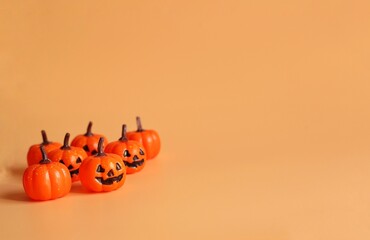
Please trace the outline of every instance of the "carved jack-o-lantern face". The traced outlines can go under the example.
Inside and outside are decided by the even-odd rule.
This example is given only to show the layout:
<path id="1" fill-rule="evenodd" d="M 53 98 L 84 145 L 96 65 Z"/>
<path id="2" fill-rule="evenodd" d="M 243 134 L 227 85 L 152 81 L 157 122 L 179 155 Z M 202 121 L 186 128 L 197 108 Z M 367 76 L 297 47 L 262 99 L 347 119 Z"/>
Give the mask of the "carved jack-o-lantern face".
<path id="1" fill-rule="evenodd" d="M 96 172 L 95 176 L 95 180 L 103 185 L 112 185 L 116 183 L 120 183 L 122 180 L 124 176 L 124 167 L 121 163 L 121 162 L 112 161 L 112 159 L 108 160 L 110 161 L 101 161 L 100 164 L 97 164 Z"/>
<path id="2" fill-rule="evenodd" d="M 101 137 L 104 139 L 104 144 L 108 144 L 108 141 L 105 136 L 104 136 L 100 134 L 92 133 L 92 122 L 89 122 L 87 129 L 87 133 L 79 135 L 74 138 L 71 143 L 71 146 L 80 147 L 84 149 L 88 156 L 95 155 L 97 152 L 98 142 Z M 104 150 L 104 145 L 103 148 Z"/>
<path id="3" fill-rule="evenodd" d="M 135 141 L 128 141 L 131 143 L 127 143 L 127 148 L 124 150 L 122 155 L 125 166 L 126 165 L 128 173 L 132 173 L 140 171 L 144 166 L 146 157 L 145 158 L 145 153 L 143 149 L 142 145 Z"/>
<path id="4" fill-rule="evenodd" d="M 126 175 L 126 169 L 123 162 L 121 157 L 115 154 L 108 153 L 104 153 L 102 149 L 103 139 L 102 137 L 99 141 L 98 153 L 85 159 L 82 163 L 80 167 L 80 172 L 79 174 L 81 182 L 85 187 L 92 191 L 99 192 L 104 192 L 111 191 L 115 190 L 119 188 L 124 184 Z"/>
<path id="5" fill-rule="evenodd" d="M 64 160 L 63 159 L 59 160 L 59 162 L 67 166 L 67 167 L 70 172 L 71 177 L 73 182 L 78 181 L 79 179 L 78 174 L 79 176 L 79 168 L 82 162 L 82 161 L 81 157 L 77 157 L 77 159 L 74 155 L 73 157 L 69 157 Z"/>
<path id="6" fill-rule="evenodd" d="M 68 132 L 65 136 L 64 141 L 64 145 L 61 147 L 49 153 L 49 157 L 51 161 L 55 162 L 59 162 L 65 165 L 68 169 L 70 173 L 73 182 L 78 181 L 79 179 L 79 168 L 82 162 L 87 156 L 86 152 L 81 148 L 77 147 L 73 147 L 69 146 L 69 139 L 70 135 Z"/>
<path id="7" fill-rule="evenodd" d="M 126 169 L 127 174 L 130 174 L 138 172 L 144 168 L 146 160 L 146 156 L 144 148 L 139 142 L 135 141 L 128 140 L 126 136 L 126 125 L 122 125 L 122 134 L 121 138 L 117 141 L 109 143 L 105 149 L 106 152 L 113 153 L 121 156 L 124 162 Z"/>

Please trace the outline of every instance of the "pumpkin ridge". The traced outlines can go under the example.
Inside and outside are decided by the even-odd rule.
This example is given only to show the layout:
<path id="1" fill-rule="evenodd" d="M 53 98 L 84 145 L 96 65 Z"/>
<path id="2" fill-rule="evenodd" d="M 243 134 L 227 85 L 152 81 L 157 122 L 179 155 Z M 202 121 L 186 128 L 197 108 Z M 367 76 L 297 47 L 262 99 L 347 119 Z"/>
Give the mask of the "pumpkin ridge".
<path id="1" fill-rule="evenodd" d="M 42 164 L 36 168 L 33 172 L 33 174 L 32 178 L 37 180 L 35 181 L 33 181 L 33 193 L 37 196 L 34 198 L 38 200 L 40 199 L 51 199 L 50 182 L 47 183 L 44 181 L 45 184 L 41 186 L 36 186 L 40 184 L 39 181 L 40 179 L 38 178 L 47 178 L 44 176 L 48 175 L 48 177 L 50 177 L 47 169 L 47 164 Z M 43 191 L 44 188 L 46 188 L 46 191 Z M 40 173 L 41 171 L 41 175 Z M 40 197 L 41 194 L 41 198 Z"/>

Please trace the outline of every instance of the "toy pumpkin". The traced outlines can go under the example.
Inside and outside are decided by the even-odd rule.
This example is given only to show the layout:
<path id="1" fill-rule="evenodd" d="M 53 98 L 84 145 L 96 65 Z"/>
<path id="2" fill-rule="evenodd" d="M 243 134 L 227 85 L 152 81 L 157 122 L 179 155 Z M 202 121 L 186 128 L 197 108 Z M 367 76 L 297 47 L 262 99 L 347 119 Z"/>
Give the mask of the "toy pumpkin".
<path id="1" fill-rule="evenodd" d="M 79 168 L 82 162 L 87 156 L 86 152 L 81 148 L 79 147 L 72 147 L 69 144 L 70 133 L 66 133 L 64 140 L 64 145 L 59 148 L 54 150 L 49 153 L 49 157 L 51 161 L 55 162 L 59 162 L 65 165 L 68 169 L 73 182 L 78 181 L 79 181 Z"/>
<path id="2" fill-rule="evenodd" d="M 64 196 L 70 192 L 71 186 L 71 179 L 70 174 L 66 166 L 58 162 L 53 162 L 48 158 L 43 145 L 39 147 L 42 157 L 42 158 L 39 162 L 28 167 L 25 171 L 23 177 L 23 186 L 26 193 L 31 199 L 36 200 L 49 200 L 59 198 Z"/>
<path id="3" fill-rule="evenodd" d="M 130 174 L 138 172 L 144 168 L 145 164 L 146 157 L 145 153 L 144 148 L 138 141 L 128 140 L 127 135 L 127 126 L 123 124 L 122 129 L 122 134 L 118 141 L 112 142 L 107 145 L 104 151 L 108 153 L 113 153 L 121 156 L 126 167 L 126 174 Z"/>
<path id="4" fill-rule="evenodd" d="M 128 132 L 127 135 L 127 139 L 137 141 L 143 145 L 146 151 L 146 155 L 147 159 L 148 160 L 152 159 L 157 156 L 160 150 L 160 139 L 158 133 L 154 130 L 144 130 L 142 127 L 141 121 L 140 117 L 136 117 L 137 127 L 137 131 Z"/>
<path id="5" fill-rule="evenodd" d="M 82 185 L 88 189 L 95 192 L 107 192 L 115 190 L 119 188 L 124 184 L 126 176 L 126 169 L 121 157 L 118 155 L 110 153 L 105 153 L 103 150 L 103 143 L 104 139 L 100 138 L 98 145 L 98 150 L 97 154 L 87 157 L 82 163 L 80 167 L 80 171 L 79 175 Z"/>
<path id="6" fill-rule="evenodd" d="M 28 151 L 27 156 L 27 158 L 28 166 L 38 163 L 42 157 L 42 155 L 40 151 L 40 146 L 44 146 L 45 151 L 47 154 L 53 150 L 58 148 L 62 145 L 61 144 L 56 142 L 52 142 L 48 140 L 46 132 L 43 130 L 41 131 L 43 142 L 40 144 L 36 144 L 31 146 Z"/>
<path id="7" fill-rule="evenodd" d="M 86 152 L 88 156 L 89 156 L 93 155 L 97 153 L 97 150 L 98 142 L 101 137 L 104 139 L 104 143 L 103 147 L 104 149 L 104 145 L 108 143 L 108 141 L 106 137 L 100 134 L 96 134 L 92 133 L 91 128 L 92 130 L 92 122 L 90 121 L 87 128 L 87 132 L 84 134 L 79 135 L 74 138 L 71 143 L 71 146 L 79 147 L 83 148 Z"/>

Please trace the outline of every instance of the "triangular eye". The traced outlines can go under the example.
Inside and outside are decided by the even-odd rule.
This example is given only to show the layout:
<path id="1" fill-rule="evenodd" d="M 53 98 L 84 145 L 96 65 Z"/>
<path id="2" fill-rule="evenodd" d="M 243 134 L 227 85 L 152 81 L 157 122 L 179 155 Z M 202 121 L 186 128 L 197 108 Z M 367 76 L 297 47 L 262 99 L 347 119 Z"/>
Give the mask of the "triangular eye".
<path id="1" fill-rule="evenodd" d="M 81 163 L 82 161 L 80 157 L 78 157 L 76 161 L 76 163 Z"/>
<path id="2" fill-rule="evenodd" d="M 89 148 L 86 144 L 84 147 L 83 145 L 83 149 L 88 152 L 89 152 Z"/>
<path id="3" fill-rule="evenodd" d="M 59 161 L 60 163 L 65 165 L 64 161 L 62 160 Z"/>
<path id="4" fill-rule="evenodd" d="M 118 163 L 116 163 L 116 168 L 117 170 L 121 170 L 122 168 L 120 164 Z"/>
<path id="5" fill-rule="evenodd" d="M 93 155 L 97 154 L 97 151 L 95 149 L 90 153 Z"/>
<path id="6" fill-rule="evenodd" d="M 123 154 L 124 157 L 130 157 L 131 155 L 128 150 L 125 150 Z"/>
<path id="7" fill-rule="evenodd" d="M 145 155 L 144 151 L 140 148 L 140 152 L 139 150 L 140 154 L 141 155 Z"/>
<path id="8" fill-rule="evenodd" d="M 103 173 L 104 171 L 105 173 L 105 169 L 102 167 L 101 166 L 101 165 L 98 166 L 96 171 L 99 172 Z"/>

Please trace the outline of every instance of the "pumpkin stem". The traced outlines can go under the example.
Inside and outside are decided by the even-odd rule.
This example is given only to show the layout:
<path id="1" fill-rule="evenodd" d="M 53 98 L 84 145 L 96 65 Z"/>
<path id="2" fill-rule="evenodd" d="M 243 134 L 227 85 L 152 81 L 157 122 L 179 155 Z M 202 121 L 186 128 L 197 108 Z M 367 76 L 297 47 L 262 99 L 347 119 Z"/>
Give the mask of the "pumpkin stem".
<path id="1" fill-rule="evenodd" d="M 40 150 L 42 154 L 42 160 L 38 163 L 41 164 L 46 164 L 51 163 L 51 160 L 49 159 L 48 158 L 43 145 L 40 145 Z"/>
<path id="2" fill-rule="evenodd" d="M 63 150 L 67 150 L 71 149 L 70 145 L 69 144 L 70 134 L 68 133 L 66 133 L 64 140 L 64 145 L 60 148 Z"/>
<path id="3" fill-rule="evenodd" d="M 103 150 L 103 148 L 104 138 L 102 137 L 101 136 L 98 143 L 98 147 L 97 149 L 98 151 L 96 155 L 94 156 L 106 156 L 106 155 Z"/>
<path id="4" fill-rule="evenodd" d="M 123 124 L 122 127 L 122 133 L 121 138 L 118 139 L 121 141 L 128 141 L 127 136 L 127 128 L 126 124 Z"/>
<path id="5" fill-rule="evenodd" d="M 47 145 L 51 143 L 52 142 L 48 141 L 47 135 L 45 131 L 46 130 L 42 130 L 41 132 L 43 141 L 42 144 L 43 145 Z"/>
<path id="6" fill-rule="evenodd" d="M 88 125 L 87 130 L 85 134 L 85 136 L 92 136 L 93 134 L 91 130 L 93 122 L 92 124 L 91 120 Z"/>
<path id="7" fill-rule="evenodd" d="M 137 128 L 137 132 L 143 132 L 144 130 L 142 127 L 141 120 L 139 116 L 136 117 Z"/>

